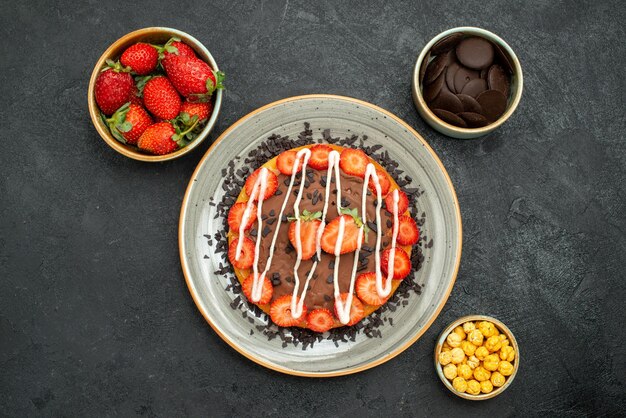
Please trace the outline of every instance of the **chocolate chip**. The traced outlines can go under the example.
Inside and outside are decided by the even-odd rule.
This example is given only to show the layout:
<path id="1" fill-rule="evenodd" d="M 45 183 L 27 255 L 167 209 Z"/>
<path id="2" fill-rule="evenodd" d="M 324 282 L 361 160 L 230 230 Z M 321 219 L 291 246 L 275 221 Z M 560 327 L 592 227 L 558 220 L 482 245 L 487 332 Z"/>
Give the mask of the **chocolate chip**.
<path id="1" fill-rule="evenodd" d="M 447 64 L 447 60 L 449 59 L 448 55 L 439 55 L 433 59 L 428 65 L 425 74 L 424 79 L 424 83 L 427 85 L 432 83 L 441 75 Z"/>
<path id="2" fill-rule="evenodd" d="M 476 128 L 485 126 L 489 124 L 489 121 L 482 114 L 471 112 L 460 112 L 457 116 L 461 117 L 467 124 L 468 127 L 472 128 Z"/>
<path id="3" fill-rule="evenodd" d="M 332 284 L 334 279 L 334 278 L 333 274 L 332 274 L 327 277 L 326 281 L 328 284 Z"/>
<path id="4" fill-rule="evenodd" d="M 483 109 L 483 115 L 491 122 L 495 121 L 505 112 L 507 104 L 507 99 L 500 91 L 494 90 L 487 90 L 479 95 L 476 99 Z"/>
<path id="5" fill-rule="evenodd" d="M 442 120 L 453 125 L 461 127 L 467 127 L 466 122 L 461 118 L 455 114 L 443 109 L 432 109 L 433 113 Z"/>
<path id="6" fill-rule="evenodd" d="M 507 99 L 509 95 L 510 83 L 509 76 L 501 66 L 496 64 L 491 66 L 488 71 L 487 80 L 489 89 L 500 91 Z"/>
<path id="7" fill-rule="evenodd" d="M 437 55 L 448 51 L 452 49 L 460 42 L 464 35 L 463 33 L 459 32 L 458 33 L 454 33 L 447 36 L 441 39 L 435 43 L 431 49 L 432 53 Z"/>
<path id="8" fill-rule="evenodd" d="M 460 66 L 455 75 L 454 80 L 455 92 L 462 92 L 463 88 L 469 81 L 480 78 L 479 72 L 465 67 Z"/>
<path id="9" fill-rule="evenodd" d="M 457 96 L 461 102 L 463 106 L 463 111 L 466 112 L 482 113 L 482 109 L 479 103 L 475 99 L 475 98 L 468 95 L 462 94 L 457 94 Z"/>
<path id="10" fill-rule="evenodd" d="M 431 108 L 435 109 L 441 109 L 446 110 L 452 113 L 457 113 L 463 111 L 463 106 L 459 98 L 455 95 L 446 90 L 447 91 L 441 91 L 439 95 L 429 104 Z"/>
<path id="11" fill-rule="evenodd" d="M 332 300 L 332 298 L 328 295 L 325 294 L 324 296 L 324 300 L 327 302 L 333 301 Z"/>
<path id="12" fill-rule="evenodd" d="M 487 90 L 487 82 L 481 78 L 477 78 L 468 82 L 462 89 L 461 94 L 465 94 L 469 96 L 475 97 L 482 92 Z"/>
<path id="13" fill-rule="evenodd" d="M 461 64 L 470 68 L 478 70 L 489 67 L 493 63 L 494 57 L 494 49 L 491 42 L 481 37 L 469 37 L 460 41 L 456 48 L 456 55 Z"/>
<path id="14" fill-rule="evenodd" d="M 445 78 L 446 84 L 449 90 L 454 93 L 458 93 L 457 92 L 454 85 L 454 78 L 456 74 L 460 67 L 457 62 L 454 62 L 447 68 Z"/>

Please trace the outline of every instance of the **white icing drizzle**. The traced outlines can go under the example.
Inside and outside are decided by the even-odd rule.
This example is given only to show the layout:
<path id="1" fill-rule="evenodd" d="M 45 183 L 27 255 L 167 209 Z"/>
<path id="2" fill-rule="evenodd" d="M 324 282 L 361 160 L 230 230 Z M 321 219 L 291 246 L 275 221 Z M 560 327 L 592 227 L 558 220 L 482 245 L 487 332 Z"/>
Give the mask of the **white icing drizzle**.
<path id="1" fill-rule="evenodd" d="M 373 180 L 377 195 L 376 214 L 377 237 L 375 255 L 376 277 L 376 289 L 379 296 L 385 298 L 391 293 L 396 243 L 398 232 L 398 211 L 399 193 L 397 189 L 393 191 L 393 213 L 394 219 L 388 271 L 384 287 L 382 281 L 380 253 L 382 230 L 381 226 L 382 190 L 374 164 L 369 163 L 366 168 L 362 192 L 361 218 L 364 224 L 358 229 L 357 246 L 354 256 L 348 295 L 345 302 L 340 299 L 339 274 L 340 253 L 345 233 L 345 220 L 341 215 L 341 184 L 339 163 L 341 154 L 335 150 L 330 151 L 325 190 L 325 198 L 321 222 L 316 234 L 316 253 L 317 257 L 305 281 L 303 289 L 298 299 L 300 281 L 298 270 L 302 260 L 300 205 L 305 185 L 306 170 L 311 153 L 310 149 L 304 148 L 297 152 L 293 167 L 298 167 L 302 160 L 301 181 L 296 199 L 293 206 L 296 225 L 295 229 L 297 258 L 293 270 L 295 280 L 291 303 L 291 313 L 294 318 L 298 318 L 302 315 L 304 302 L 310 281 L 321 258 L 321 240 L 326 224 L 333 174 L 337 193 L 336 211 L 340 217 L 338 234 L 334 250 L 335 260 L 333 274 L 335 305 L 339 320 L 344 325 L 349 322 L 359 256 L 364 236 L 367 219 L 366 205 L 369 180 Z M 259 275 L 258 264 L 262 234 L 257 234 L 253 267 L 252 302 L 258 302 L 261 298 L 264 278 L 271 267 L 278 235 L 282 222 L 278 222 L 272 240 L 265 269 Z M 245 226 L 251 216 L 252 206 L 257 196 L 266 194 L 268 169 L 262 166 L 254 185 L 253 190 L 244 212 L 239 230 L 239 237 L 243 237 Z M 296 178 L 297 170 L 293 170 L 285 197 L 278 218 L 282 218 Z M 257 231 L 262 231 L 262 208 L 263 200 L 259 198 L 257 209 Z M 238 243 L 235 260 L 240 258 L 243 242 L 242 238 Z"/>

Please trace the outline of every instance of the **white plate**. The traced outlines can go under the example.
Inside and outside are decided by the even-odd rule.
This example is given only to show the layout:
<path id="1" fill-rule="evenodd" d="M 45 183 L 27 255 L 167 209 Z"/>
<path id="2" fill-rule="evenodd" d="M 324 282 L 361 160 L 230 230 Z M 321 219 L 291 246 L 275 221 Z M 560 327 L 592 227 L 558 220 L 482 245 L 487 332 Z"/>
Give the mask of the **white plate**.
<path id="1" fill-rule="evenodd" d="M 455 191 L 442 163 L 421 136 L 396 116 L 371 104 L 350 98 L 328 95 L 310 95 L 288 98 L 265 106 L 240 119 L 217 139 L 200 162 L 191 178 L 182 205 L 179 228 L 179 245 L 182 267 L 191 294 L 198 308 L 211 326 L 226 342 L 246 357 L 266 367 L 289 374 L 315 377 L 345 375 L 371 368 L 392 358 L 406 349 L 426 331 L 440 312 L 452 289 L 460 263 L 462 239 L 461 218 Z M 223 196 L 221 171 L 235 156 L 241 156 L 237 167 L 242 165 L 245 156 L 273 133 L 294 138 L 302 131 L 305 122 L 309 122 L 315 139 L 321 137 L 322 129 L 330 129 L 332 137 L 367 135 L 367 145 L 381 144 L 388 153 L 413 180 L 409 187 L 418 187 L 424 192 L 417 200 L 419 213 L 425 212 L 426 220 L 420 232 L 434 240 L 434 246 L 424 249 L 424 261 L 415 278 L 422 287 L 421 296 L 411 292 L 407 306 L 384 312 L 385 317 L 393 318 L 393 327 L 387 321 L 380 329 L 383 338 L 369 338 L 360 333 L 354 342 L 335 344 L 329 340 L 324 340 L 305 350 L 290 344 L 284 349 L 279 338 L 270 341 L 255 327 L 264 323 L 256 317 L 254 325 L 242 316 L 242 312 L 230 307 L 235 295 L 225 290 L 230 281 L 214 273 L 221 259 L 209 245 L 204 235 L 222 231 L 222 220 L 214 218 L 217 209 L 209 204 L 209 197 L 218 203 Z"/>

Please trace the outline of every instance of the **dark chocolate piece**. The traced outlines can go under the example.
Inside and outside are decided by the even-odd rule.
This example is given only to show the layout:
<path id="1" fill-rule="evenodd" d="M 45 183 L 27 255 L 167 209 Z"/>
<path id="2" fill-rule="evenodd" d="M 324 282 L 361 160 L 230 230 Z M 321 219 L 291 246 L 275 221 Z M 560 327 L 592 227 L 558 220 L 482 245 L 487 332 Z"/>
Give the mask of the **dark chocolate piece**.
<path id="1" fill-rule="evenodd" d="M 419 71 L 419 82 L 420 86 L 423 83 L 424 77 L 426 71 L 427 65 L 429 61 L 431 56 L 431 52 L 429 51 L 428 51 L 423 60 Z"/>
<path id="2" fill-rule="evenodd" d="M 424 100 L 428 103 L 435 99 L 440 92 L 442 88 L 445 81 L 445 72 L 442 72 L 436 80 L 432 83 L 428 85 L 424 88 L 423 93 Z"/>
<path id="3" fill-rule="evenodd" d="M 480 78 L 480 72 L 461 66 L 460 66 L 456 73 L 454 79 L 455 92 L 462 92 L 463 88 L 469 81 Z"/>
<path id="4" fill-rule="evenodd" d="M 432 83 L 441 75 L 447 64 L 448 56 L 446 55 L 439 55 L 432 60 L 427 66 L 424 78 L 424 84 L 428 85 L 428 84 Z"/>
<path id="5" fill-rule="evenodd" d="M 468 82 L 462 89 L 461 94 L 465 94 L 473 97 L 477 97 L 481 93 L 487 90 L 487 82 L 481 78 L 477 78 Z"/>
<path id="6" fill-rule="evenodd" d="M 482 108 L 478 102 L 476 101 L 474 97 L 469 96 L 465 94 L 457 94 L 457 96 L 463 105 L 463 112 L 471 112 L 478 113 L 482 114 Z"/>
<path id="7" fill-rule="evenodd" d="M 492 122 L 497 120 L 505 111 L 507 106 L 507 99 L 500 91 L 494 90 L 487 90 L 479 95 L 476 99 L 483 109 L 483 114 L 488 120 Z"/>
<path id="8" fill-rule="evenodd" d="M 496 90 L 500 91 L 504 96 L 508 98 L 509 94 L 510 84 L 510 80 L 508 75 L 505 71 L 501 66 L 496 64 L 491 66 L 488 72 L 487 80 L 489 89 Z"/>
<path id="9" fill-rule="evenodd" d="M 453 94 L 447 91 L 442 90 L 439 95 L 434 99 L 430 105 L 432 109 L 433 108 L 441 109 L 449 111 L 453 113 L 458 113 L 464 110 L 463 106 L 460 100 Z"/>
<path id="10" fill-rule="evenodd" d="M 460 116 L 467 124 L 469 128 L 474 128 L 483 127 L 489 124 L 489 122 L 486 117 L 478 113 L 470 112 L 462 112 L 456 115 Z"/>
<path id="11" fill-rule="evenodd" d="M 466 122 L 463 119 L 451 112 L 441 109 L 432 109 L 433 113 L 439 118 L 444 121 L 453 125 L 466 128 L 467 126 Z"/>
<path id="12" fill-rule="evenodd" d="M 445 78 L 446 84 L 449 90 L 453 93 L 457 93 L 457 92 L 454 85 L 454 78 L 456 74 L 460 67 L 457 62 L 454 62 L 447 68 Z"/>
<path id="13" fill-rule="evenodd" d="M 434 54 L 440 54 L 448 51 L 452 49 L 460 42 L 464 35 L 463 33 L 457 32 L 459 33 L 454 33 L 447 36 L 441 39 L 432 46 L 431 51 Z"/>
<path id="14" fill-rule="evenodd" d="M 494 57 L 494 49 L 491 42 L 481 37 L 470 37 L 462 40 L 456 47 L 456 56 L 462 64 L 470 68 L 478 70 L 489 67 L 493 63 Z"/>
<path id="15" fill-rule="evenodd" d="M 480 70 L 480 78 L 487 80 L 487 76 L 488 74 L 489 68 L 484 69 Z"/>
<path id="16" fill-rule="evenodd" d="M 505 70 L 506 70 L 510 73 L 513 74 L 513 66 L 512 61 L 504 50 L 503 48 L 496 44 L 494 44 L 495 55 L 503 66 Z"/>

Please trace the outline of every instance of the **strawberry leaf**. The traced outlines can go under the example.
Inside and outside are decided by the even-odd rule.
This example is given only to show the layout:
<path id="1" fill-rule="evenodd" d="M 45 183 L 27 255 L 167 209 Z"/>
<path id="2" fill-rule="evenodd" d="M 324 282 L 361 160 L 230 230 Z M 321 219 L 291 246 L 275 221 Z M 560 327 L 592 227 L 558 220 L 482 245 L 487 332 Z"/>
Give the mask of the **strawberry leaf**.
<path id="1" fill-rule="evenodd" d="M 121 124 L 122 125 L 117 125 L 117 127 L 120 131 L 125 133 L 130 131 L 131 130 L 133 126 L 132 123 L 126 121 Z"/>

